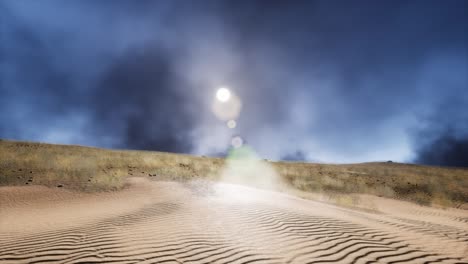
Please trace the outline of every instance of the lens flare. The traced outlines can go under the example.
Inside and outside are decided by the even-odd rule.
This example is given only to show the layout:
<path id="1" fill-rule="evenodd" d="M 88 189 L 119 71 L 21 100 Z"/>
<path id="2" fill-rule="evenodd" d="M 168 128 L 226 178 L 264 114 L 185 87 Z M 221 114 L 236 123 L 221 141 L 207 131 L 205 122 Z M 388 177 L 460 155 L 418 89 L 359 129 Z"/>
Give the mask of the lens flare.
<path id="1" fill-rule="evenodd" d="M 227 123 L 228 128 L 233 129 L 237 126 L 237 124 L 235 120 L 229 120 Z"/>
<path id="2" fill-rule="evenodd" d="M 222 87 L 218 89 L 216 93 L 216 98 L 221 102 L 226 102 L 231 98 L 231 94 L 230 90 L 224 87 Z"/>
<path id="3" fill-rule="evenodd" d="M 231 145 L 235 148 L 238 148 L 242 146 L 243 145 L 243 141 L 241 137 L 237 136 L 236 136 L 234 137 L 233 137 L 231 141 Z"/>
<path id="4" fill-rule="evenodd" d="M 212 105 L 212 110 L 216 117 L 221 120 L 226 122 L 230 120 L 236 120 L 239 116 L 242 108 L 242 104 L 240 98 L 233 93 L 229 91 L 229 98 L 225 102 L 221 100 L 225 100 L 226 96 L 221 92 L 220 96 L 217 95 L 214 99 Z"/>
<path id="5" fill-rule="evenodd" d="M 229 152 L 226 162 L 226 164 L 221 174 L 221 180 L 225 182 L 250 186 L 270 190 L 280 190 L 283 185 L 281 179 L 273 166 L 259 157 L 252 148 L 244 143 L 243 145 L 237 148 L 232 148 Z M 239 191 L 239 196 L 245 195 L 245 191 Z"/>

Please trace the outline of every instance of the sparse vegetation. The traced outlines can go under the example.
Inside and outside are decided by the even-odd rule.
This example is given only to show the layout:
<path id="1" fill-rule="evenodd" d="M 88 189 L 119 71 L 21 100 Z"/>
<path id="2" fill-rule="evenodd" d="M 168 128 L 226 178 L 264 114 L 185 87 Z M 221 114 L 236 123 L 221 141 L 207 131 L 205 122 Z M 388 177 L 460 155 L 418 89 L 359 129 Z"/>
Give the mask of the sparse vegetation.
<path id="1" fill-rule="evenodd" d="M 219 179 L 220 172 L 225 164 L 225 159 L 156 152 L 107 150 L 87 147 L 8 141 L 2 140 L 0 144 L 0 186 L 34 184 L 88 191 L 113 190 L 121 188 L 127 176 L 142 176 L 157 180 L 187 180 L 200 177 L 213 180 Z M 288 186 L 306 192 L 319 192 L 333 194 L 368 194 L 410 201 L 425 205 L 435 204 L 450 207 L 460 207 L 468 203 L 468 169 L 423 166 L 390 162 L 354 164 L 341 165 L 282 162 L 269 162 Z"/>
<path id="2" fill-rule="evenodd" d="M 275 164 L 276 169 L 282 177 L 294 187 L 300 190 L 310 192 L 322 192 L 342 194 L 360 193 L 410 201 L 425 205 L 435 204 L 447 207 L 460 207 L 468 202 L 468 169 L 458 168 L 447 168 L 407 164 L 382 162 L 355 164 L 317 164 L 280 162 Z"/>
<path id="3" fill-rule="evenodd" d="M 188 180 L 202 175 L 206 178 L 214 178 L 224 162 L 222 159 L 197 157 L 186 155 L 144 151 L 120 151 L 78 146 L 58 145 L 24 142 L 0 141 L 0 185 L 14 185 L 37 184 L 55 187 L 59 185 L 71 189 L 89 191 L 114 190 L 122 187 L 126 176 L 143 176 L 161 180 Z"/>

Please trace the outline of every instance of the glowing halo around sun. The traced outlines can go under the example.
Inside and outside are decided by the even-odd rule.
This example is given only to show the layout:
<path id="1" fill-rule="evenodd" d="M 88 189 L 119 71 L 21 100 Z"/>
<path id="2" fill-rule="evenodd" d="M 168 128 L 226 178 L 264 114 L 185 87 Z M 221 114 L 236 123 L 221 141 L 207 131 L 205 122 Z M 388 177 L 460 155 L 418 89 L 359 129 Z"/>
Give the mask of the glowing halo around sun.
<path id="1" fill-rule="evenodd" d="M 222 87 L 218 89 L 216 93 L 216 98 L 221 102 L 226 102 L 231 98 L 231 94 L 230 90 L 224 87 Z"/>
<path id="2" fill-rule="evenodd" d="M 241 111 L 242 105 L 241 99 L 232 91 L 225 87 L 221 87 L 216 90 L 215 96 L 213 98 L 212 106 L 212 110 L 215 115 L 218 119 L 222 121 L 227 122 L 231 120 L 235 122 L 226 123 L 228 127 L 232 129 L 236 126 L 235 120 L 238 118 Z"/>

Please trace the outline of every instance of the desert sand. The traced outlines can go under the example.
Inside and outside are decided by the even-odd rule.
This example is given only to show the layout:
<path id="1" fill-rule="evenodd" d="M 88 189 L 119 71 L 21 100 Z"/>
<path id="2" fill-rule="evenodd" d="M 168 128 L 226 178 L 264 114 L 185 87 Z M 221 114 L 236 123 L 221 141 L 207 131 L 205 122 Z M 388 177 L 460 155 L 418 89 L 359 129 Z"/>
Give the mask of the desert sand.
<path id="1" fill-rule="evenodd" d="M 468 211 L 457 209 L 438 209 L 405 202 L 371 196 L 363 196 L 367 203 L 372 203 L 372 210 L 347 208 L 279 193 L 232 184 L 204 181 L 197 181 L 186 183 L 153 181 L 142 178 L 130 178 L 127 187 L 120 191 L 96 193 L 81 193 L 59 188 L 51 188 L 40 186 L 0 187 L 0 263 L 200 263 L 468 263 Z"/>

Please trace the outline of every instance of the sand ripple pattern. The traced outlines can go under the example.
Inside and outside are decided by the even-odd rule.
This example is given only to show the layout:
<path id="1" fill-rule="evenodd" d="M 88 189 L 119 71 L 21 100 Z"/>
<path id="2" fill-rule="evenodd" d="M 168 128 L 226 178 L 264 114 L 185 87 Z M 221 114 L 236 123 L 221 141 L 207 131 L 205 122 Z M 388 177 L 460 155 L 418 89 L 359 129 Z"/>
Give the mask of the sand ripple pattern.
<path id="1" fill-rule="evenodd" d="M 462 217 L 448 217 L 457 225 L 434 223 L 429 220 L 419 220 L 390 215 L 345 209 L 330 205 L 234 185 L 201 183 L 190 185 L 152 182 L 152 191 L 148 193 L 149 198 L 159 196 L 146 205 L 131 212 L 88 221 L 70 228 L 60 228 L 29 233 L 7 232 L 0 235 L 0 263 L 211 263 L 367 263 L 468 263 L 468 225 Z M 158 191 L 169 186 L 176 194 L 165 199 Z"/>

